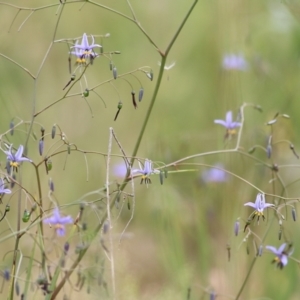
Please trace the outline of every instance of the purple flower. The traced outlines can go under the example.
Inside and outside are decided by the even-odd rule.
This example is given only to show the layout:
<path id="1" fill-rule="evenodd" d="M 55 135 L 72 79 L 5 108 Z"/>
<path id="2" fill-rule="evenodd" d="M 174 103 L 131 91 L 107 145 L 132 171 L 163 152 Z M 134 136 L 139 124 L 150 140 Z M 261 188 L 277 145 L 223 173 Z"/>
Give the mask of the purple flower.
<path id="1" fill-rule="evenodd" d="M 225 70 L 233 70 L 246 71 L 248 68 L 248 64 L 243 55 L 239 54 L 239 55 L 234 54 L 224 55 L 222 65 Z"/>
<path id="2" fill-rule="evenodd" d="M 44 220 L 43 222 L 46 224 L 50 224 L 54 226 L 56 230 L 57 235 L 60 236 L 64 236 L 65 234 L 65 224 L 72 223 L 73 223 L 73 220 L 71 216 L 65 216 L 67 217 L 60 216 L 60 213 L 58 208 L 55 208 L 53 212 L 53 216 L 45 219 Z"/>
<path id="3" fill-rule="evenodd" d="M 137 174 L 141 174 L 142 176 L 141 182 L 142 184 L 144 179 L 145 181 L 145 183 L 151 183 L 149 176 L 154 173 L 158 173 L 160 172 L 152 168 L 152 161 L 148 159 L 145 159 L 144 167 L 142 167 L 139 161 L 140 169 L 134 169 L 131 171 L 131 175 Z"/>
<path id="4" fill-rule="evenodd" d="M 211 168 L 207 170 L 206 170 L 202 173 L 201 177 L 204 183 L 215 183 L 226 182 L 228 179 L 227 173 L 223 170 L 220 170 L 224 167 L 222 166 L 224 165 L 218 164 Z"/>
<path id="5" fill-rule="evenodd" d="M 5 185 L 4 181 L 1 177 L 0 179 L 0 203 L 2 202 L 2 198 L 4 194 L 10 194 L 11 192 L 11 190 L 7 189 Z"/>
<path id="6" fill-rule="evenodd" d="M 232 111 L 228 111 L 226 114 L 226 120 L 218 120 L 220 119 L 214 120 L 215 125 L 216 124 L 219 124 L 225 127 L 230 134 L 231 134 L 235 133 L 235 128 L 236 128 L 241 126 L 241 123 L 237 122 L 233 122 L 232 119 Z"/>
<path id="7" fill-rule="evenodd" d="M 23 157 L 22 158 L 24 147 L 21 145 L 20 145 L 16 153 L 12 153 L 12 145 L 11 145 L 8 151 L 4 151 L 4 152 L 7 156 L 7 160 L 9 163 L 9 168 L 12 167 L 17 170 L 21 162 L 26 161 L 32 162 L 33 161 L 27 158 Z"/>
<path id="8" fill-rule="evenodd" d="M 284 243 L 278 249 L 272 246 L 266 246 L 266 250 L 267 249 L 274 253 L 276 256 L 272 262 L 273 263 L 277 263 L 277 268 L 278 266 L 281 270 L 284 266 L 286 266 L 288 262 L 288 255 L 289 257 L 292 253 L 292 251 L 289 251 L 291 247 L 291 245 L 288 246 L 287 250 L 285 250 L 287 245 L 288 244 Z"/>
<path id="9" fill-rule="evenodd" d="M 251 202 L 248 202 L 243 205 L 245 206 L 249 206 L 255 209 L 255 210 L 253 214 L 253 219 L 256 215 L 258 215 L 258 221 L 261 215 L 263 219 L 265 218 L 263 213 L 264 209 L 270 207 L 274 206 L 274 204 L 266 203 L 265 200 L 265 195 L 260 193 L 258 193 L 255 203 Z"/>
<path id="10" fill-rule="evenodd" d="M 86 63 L 86 59 L 89 58 L 92 64 L 94 58 L 98 56 L 99 55 L 94 52 L 93 48 L 97 47 L 101 48 L 102 46 L 98 44 L 94 44 L 94 38 L 95 37 L 91 36 L 92 40 L 92 42 L 93 43 L 89 44 L 87 35 L 84 32 L 81 43 L 80 45 L 78 39 L 75 44 L 72 48 L 76 49 L 70 53 L 77 56 L 77 60 L 76 62 L 80 64 L 84 64 Z"/>

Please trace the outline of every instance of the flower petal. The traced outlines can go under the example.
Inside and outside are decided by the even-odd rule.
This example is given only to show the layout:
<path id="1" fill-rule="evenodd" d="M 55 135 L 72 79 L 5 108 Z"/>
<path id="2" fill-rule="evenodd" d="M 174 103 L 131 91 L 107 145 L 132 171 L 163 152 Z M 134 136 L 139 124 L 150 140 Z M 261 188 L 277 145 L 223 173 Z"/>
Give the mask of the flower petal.
<path id="1" fill-rule="evenodd" d="M 266 246 L 266 249 L 270 250 L 272 252 L 276 255 L 278 255 L 278 251 L 276 247 L 272 246 Z"/>
<path id="2" fill-rule="evenodd" d="M 223 120 L 214 120 L 215 125 L 216 124 L 219 124 L 227 128 L 227 123 Z"/>
<path id="3" fill-rule="evenodd" d="M 249 206 L 255 209 L 257 209 L 256 204 L 252 202 L 248 202 L 243 205 L 245 206 Z"/>

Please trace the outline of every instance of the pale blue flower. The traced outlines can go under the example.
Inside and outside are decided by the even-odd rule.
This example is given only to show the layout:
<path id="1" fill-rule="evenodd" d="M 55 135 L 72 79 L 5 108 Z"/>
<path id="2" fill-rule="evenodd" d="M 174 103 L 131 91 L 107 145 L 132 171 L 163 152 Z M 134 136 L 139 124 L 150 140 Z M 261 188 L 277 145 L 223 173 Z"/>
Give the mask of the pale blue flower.
<path id="1" fill-rule="evenodd" d="M 58 236 L 64 236 L 65 234 L 65 224 L 68 224 L 73 223 L 73 220 L 71 216 L 67 216 L 65 217 L 61 216 L 58 208 L 55 208 L 53 212 L 53 216 L 50 217 L 43 220 L 44 223 L 47 224 L 51 224 L 55 229 Z"/>
<path id="2" fill-rule="evenodd" d="M 255 209 L 254 213 L 253 214 L 253 218 L 257 215 L 259 221 L 259 219 L 261 215 L 263 219 L 265 218 L 263 212 L 265 208 L 272 207 L 274 206 L 274 204 L 266 203 L 265 200 L 265 195 L 260 193 L 258 193 L 255 203 L 251 202 L 248 202 L 243 205 L 245 206 L 249 206 Z"/>
<path id="3" fill-rule="evenodd" d="M 232 118 L 232 111 L 228 111 L 226 114 L 226 119 L 224 120 L 218 120 L 220 119 L 214 120 L 215 125 L 216 124 L 219 124 L 223 126 L 228 130 L 232 131 L 236 128 L 241 126 L 241 123 L 233 121 Z"/>
<path id="4" fill-rule="evenodd" d="M 21 144 L 19 147 L 16 153 L 13 153 L 12 150 L 12 145 L 11 145 L 8 151 L 4 151 L 4 152 L 7 156 L 7 160 L 9 163 L 8 168 L 12 167 L 17 170 L 21 162 L 26 161 L 32 162 L 33 161 L 25 157 L 22 157 L 24 149 L 24 148 Z"/>
<path id="5" fill-rule="evenodd" d="M 78 39 L 75 44 L 72 48 L 74 48 L 75 51 L 73 51 L 70 53 L 77 56 L 77 61 L 75 62 L 84 64 L 86 63 L 86 59 L 89 58 L 92 64 L 94 58 L 98 56 L 98 55 L 94 50 L 95 47 L 101 48 L 102 46 L 94 43 L 94 38 L 95 37 L 91 36 L 92 40 L 92 42 L 90 45 L 86 33 L 84 33 L 82 39 L 81 43 L 80 45 Z"/>
<path id="6" fill-rule="evenodd" d="M 289 251 L 291 245 L 288 246 L 288 249 L 286 249 L 287 244 L 285 243 L 278 248 L 271 246 L 266 246 L 266 250 L 267 249 L 274 253 L 276 256 L 272 262 L 275 263 L 277 263 L 277 266 L 281 269 L 285 266 L 287 265 L 288 261 L 288 255 L 289 257 L 292 253 L 292 251 Z"/>
<path id="7" fill-rule="evenodd" d="M 243 55 L 239 54 L 239 55 L 234 54 L 224 55 L 222 65 L 225 70 L 233 70 L 246 71 L 248 68 L 248 64 Z"/>
<path id="8" fill-rule="evenodd" d="M 141 165 L 139 161 L 140 169 L 134 169 L 131 171 L 131 175 L 137 174 L 141 174 L 142 176 L 141 182 L 142 184 L 145 179 L 145 183 L 151 183 L 149 176 L 154 173 L 156 174 L 160 172 L 159 171 L 152 168 L 152 161 L 148 159 L 145 159 L 145 162 L 143 168 Z"/>

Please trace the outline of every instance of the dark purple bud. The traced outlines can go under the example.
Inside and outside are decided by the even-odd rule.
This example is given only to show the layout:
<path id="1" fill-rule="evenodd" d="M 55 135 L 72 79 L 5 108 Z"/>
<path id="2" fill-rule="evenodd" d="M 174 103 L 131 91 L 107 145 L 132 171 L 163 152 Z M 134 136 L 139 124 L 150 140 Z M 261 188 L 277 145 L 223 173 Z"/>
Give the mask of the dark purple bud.
<path id="1" fill-rule="evenodd" d="M 296 221 L 296 211 L 294 207 L 292 209 L 292 216 L 294 221 Z"/>
<path id="2" fill-rule="evenodd" d="M 51 177 L 49 180 L 49 185 L 50 191 L 54 192 L 54 183 Z"/>
<path id="3" fill-rule="evenodd" d="M 64 245 L 64 254 L 66 255 L 69 250 L 70 246 L 70 245 L 67 241 Z"/>
<path id="4" fill-rule="evenodd" d="M 137 108 L 137 104 L 135 100 L 135 91 L 132 91 L 131 93 L 132 97 L 132 101 L 135 109 Z"/>
<path id="5" fill-rule="evenodd" d="M 10 128 L 10 134 L 13 135 L 14 133 L 14 123 L 13 119 L 12 119 L 9 126 Z"/>
<path id="6" fill-rule="evenodd" d="M 235 236 L 238 236 L 240 225 L 240 223 L 238 219 L 235 223 L 234 228 L 234 230 Z"/>
<path id="7" fill-rule="evenodd" d="M 3 278 L 7 281 L 11 280 L 10 279 L 10 270 L 8 269 L 4 269 L 3 274 Z"/>
<path id="8" fill-rule="evenodd" d="M 44 148 L 44 141 L 42 138 L 39 142 L 39 154 L 42 156 Z"/>
<path id="9" fill-rule="evenodd" d="M 144 94 L 144 90 L 142 86 L 139 91 L 139 103 L 142 99 Z"/>
<path id="10" fill-rule="evenodd" d="M 216 299 L 216 295 L 215 291 L 211 291 L 210 294 L 210 300 L 215 300 Z"/>
<path id="11" fill-rule="evenodd" d="M 10 174 L 11 174 L 11 168 L 10 161 L 7 161 L 6 164 L 7 173 Z"/>
<path id="12" fill-rule="evenodd" d="M 110 227 L 110 224 L 108 220 L 106 220 L 103 225 L 103 233 L 105 234 L 109 231 Z"/>
<path id="13" fill-rule="evenodd" d="M 112 70 L 113 74 L 113 78 L 116 79 L 117 79 L 117 68 L 115 67 L 114 66 Z"/>
<path id="14" fill-rule="evenodd" d="M 54 124 L 52 128 L 51 135 L 52 139 L 54 139 L 56 134 L 56 124 Z"/>

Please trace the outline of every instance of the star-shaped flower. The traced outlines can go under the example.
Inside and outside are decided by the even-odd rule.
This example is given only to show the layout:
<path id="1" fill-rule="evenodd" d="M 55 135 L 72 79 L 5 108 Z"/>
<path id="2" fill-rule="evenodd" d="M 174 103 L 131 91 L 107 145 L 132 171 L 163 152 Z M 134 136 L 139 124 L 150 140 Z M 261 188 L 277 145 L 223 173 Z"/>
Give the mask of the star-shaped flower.
<path id="1" fill-rule="evenodd" d="M 65 224 L 68 224 L 73 223 L 73 220 L 71 216 L 67 216 L 65 217 L 61 216 L 58 208 L 55 208 L 53 212 L 53 216 L 50 217 L 43 220 L 45 221 L 42 221 L 46 224 L 49 224 L 53 225 L 56 230 L 57 235 L 60 236 L 64 236 L 65 234 Z"/>
<path id="2" fill-rule="evenodd" d="M 142 174 L 141 185 L 145 179 L 145 181 L 146 185 L 147 183 L 151 183 L 149 176 L 154 173 L 156 174 L 160 172 L 159 171 L 152 168 L 152 161 L 148 159 L 145 159 L 144 167 L 142 167 L 139 161 L 140 169 L 134 169 L 131 171 L 131 175 L 138 174 Z"/>
<path id="3" fill-rule="evenodd" d="M 266 250 L 267 249 L 274 253 L 276 256 L 272 262 L 273 263 L 277 263 L 277 268 L 278 266 L 281 270 L 284 266 L 286 266 L 288 262 L 288 258 L 292 253 L 293 251 L 290 250 L 291 246 L 292 245 L 288 245 L 288 247 L 286 247 L 287 245 L 288 244 L 284 243 L 277 249 L 276 247 L 272 246 L 266 246 Z"/>
<path id="4" fill-rule="evenodd" d="M 222 65 L 225 70 L 231 70 L 246 71 L 248 68 L 248 64 L 243 55 L 239 54 L 240 55 L 232 54 L 228 54 L 230 55 L 225 55 L 223 59 Z"/>
<path id="5" fill-rule="evenodd" d="M 95 57 L 99 56 L 98 55 L 94 50 L 95 47 L 101 48 L 102 46 L 94 43 L 94 38 L 95 37 L 91 36 L 92 40 L 92 42 L 90 45 L 86 33 L 84 33 L 82 39 L 81 43 L 80 45 L 78 39 L 75 44 L 72 48 L 76 49 L 70 53 L 77 56 L 77 60 L 76 62 L 80 64 L 84 64 L 86 63 L 86 59 L 89 58 L 91 62 L 92 63 Z"/>
<path id="6" fill-rule="evenodd" d="M 0 180 L 0 203 L 2 202 L 2 198 L 4 194 L 10 194 L 11 192 L 11 190 L 7 189 L 4 181 L 1 177 Z"/>
<path id="7" fill-rule="evenodd" d="M 7 161 L 9 162 L 8 166 L 8 170 L 9 172 L 9 168 L 12 167 L 17 170 L 21 162 L 26 161 L 32 162 L 33 161 L 25 157 L 22 157 L 24 149 L 24 148 L 21 144 L 19 147 L 16 153 L 13 153 L 12 150 L 12 145 L 11 145 L 8 151 L 4 151 L 4 152 L 7 156 Z"/>
<path id="8" fill-rule="evenodd" d="M 265 218 L 263 213 L 264 209 L 270 207 L 274 206 L 274 204 L 266 203 L 265 200 L 265 195 L 260 193 L 258 193 L 255 203 L 251 202 L 248 202 L 243 205 L 245 206 L 249 206 L 255 209 L 252 219 L 257 215 L 259 220 L 260 217 L 262 217 L 264 221 L 264 217 Z"/>
<path id="9" fill-rule="evenodd" d="M 227 132 L 226 136 L 235 134 L 236 132 L 236 128 L 241 126 L 241 123 L 233 121 L 232 120 L 232 111 L 228 111 L 226 114 L 226 119 L 224 120 L 218 120 L 220 119 L 214 120 L 215 125 L 216 124 L 219 124 L 225 127 Z"/>

